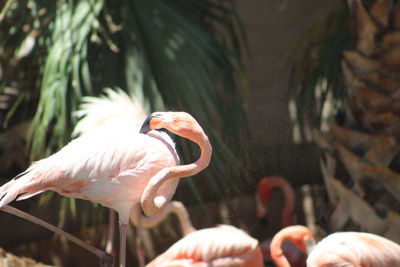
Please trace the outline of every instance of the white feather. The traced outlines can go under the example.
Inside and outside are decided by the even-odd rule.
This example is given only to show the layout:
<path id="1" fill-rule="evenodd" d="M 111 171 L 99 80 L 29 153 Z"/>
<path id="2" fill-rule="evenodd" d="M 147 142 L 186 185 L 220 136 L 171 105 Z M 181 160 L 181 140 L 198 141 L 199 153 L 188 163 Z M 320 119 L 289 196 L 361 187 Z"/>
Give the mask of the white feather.
<path id="1" fill-rule="evenodd" d="M 143 106 L 138 100 L 133 97 L 128 95 L 120 89 L 114 90 L 107 88 L 104 95 L 101 97 L 84 97 L 84 102 L 80 105 L 80 109 L 73 114 L 79 118 L 79 120 L 73 132 L 74 137 L 94 131 L 102 131 L 113 132 L 126 129 L 139 129 L 141 123 L 145 120 L 148 115 Z"/>

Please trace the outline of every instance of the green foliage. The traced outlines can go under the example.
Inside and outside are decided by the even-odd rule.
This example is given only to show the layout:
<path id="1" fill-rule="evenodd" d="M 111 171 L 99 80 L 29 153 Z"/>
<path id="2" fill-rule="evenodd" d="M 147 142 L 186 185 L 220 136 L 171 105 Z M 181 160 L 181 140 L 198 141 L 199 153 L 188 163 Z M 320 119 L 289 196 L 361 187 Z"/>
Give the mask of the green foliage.
<path id="1" fill-rule="evenodd" d="M 47 47 L 47 53 L 44 59 L 40 88 L 40 96 L 35 115 L 32 122 L 31 145 L 31 149 L 33 158 L 38 158 L 50 154 L 64 145 L 69 138 L 71 123 L 71 112 L 76 109 L 80 99 L 83 95 L 92 94 L 90 76 L 87 56 L 87 48 L 89 39 L 98 16 L 103 7 L 104 1 L 88 0 L 81 0 L 73 3 L 65 1 L 58 1 L 54 9 L 49 9 L 48 12 L 52 12 L 51 23 L 49 23 L 48 35 L 46 41 L 50 43 Z M 46 140 L 49 127 L 51 127 L 50 140 Z"/>
<path id="2" fill-rule="evenodd" d="M 291 62 L 294 62 L 291 69 L 289 84 L 290 99 L 294 104 L 294 111 L 292 123 L 299 129 L 300 139 L 305 139 L 305 131 L 310 128 L 315 128 L 320 129 L 330 121 L 342 105 L 345 98 L 345 88 L 341 68 L 342 52 L 350 47 L 351 42 L 347 7 L 344 2 L 342 7 L 325 15 L 301 38 L 292 51 L 295 56 Z"/>
<path id="3" fill-rule="evenodd" d="M 11 66 L 4 74 L 0 86 L 1 90 L 14 84 L 19 91 L 18 100 L 7 111 L 7 117 L 10 122 L 32 119 L 30 138 L 31 161 L 55 152 L 68 142 L 75 120 L 71 114 L 78 106 L 83 95 L 101 95 L 103 87 L 120 87 L 141 99 L 149 111 L 170 109 L 187 111 L 195 116 L 208 134 L 214 147 L 214 154 L 210 170 L 205 174 L 213 190 L 219 194 L 243 181 L 238 177 L 235 183 L 231 181 L 243 172 L 247 158 L 247 127 L 242 106 L 241 90 L 243 86 L 243 56 L 242 45 L 244 38 L 233 1 L 189 0 L 171 0 L 167 1 L 151 0 L 117 1 L 93 0 L 51 1 L 37 0 L 13 1 L 0 2 L 0 31 L 3 37 L 0 41 L 0 48 L 3 52 L 0 67 Z M 183 153 L 184 161 L 192 161 L 198 154 L 197 148 L 185 141 L 179 143 L 179 148 Z M 27 40 L 32 43 L 31 47 L 26 45 Z M 202 197 L 197 191 L 197 199 Z M 21 76 L 30 78 L 24 81 Z M 20 51 L 25 51 L 22 57 Z"/>

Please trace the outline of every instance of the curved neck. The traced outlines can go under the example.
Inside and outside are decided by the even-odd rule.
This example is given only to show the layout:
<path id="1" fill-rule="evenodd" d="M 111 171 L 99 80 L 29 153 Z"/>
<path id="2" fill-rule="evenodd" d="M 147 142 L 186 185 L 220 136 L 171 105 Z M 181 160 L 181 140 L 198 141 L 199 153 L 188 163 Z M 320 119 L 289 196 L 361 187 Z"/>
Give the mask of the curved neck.
<path id="1" fill-rule="evenodd" d="M 291 266 L 283 252 L 282 247 L 284 242 L 289 241 L 290 237 L 290 233 L 281 230 L 281 231 L 276 234 L 273 238 L 270 244 L 270 251 L 271 257 L 275 263 L 277 267 L 289 267 Z"/>
<path id="2" fill-rule="evenodd" d="M 303 252 L 308 254 L 308 249 L 311 244 L 315 244 L 311 231 L 307 227 L 300 225 L 295 225 L 284 228 L 277 233 L 273 238 L 270 245 L 270 249 L 271 257 L 274 261 L 278 267 L 291 267 L 285 255 L 283 254 L 282 245 L 287 241 L 291 242 L 296 248 Z"/>
<path id="3" fill-rule="evenodd" d="M 199 132 L 197 132 L 189 136 L 185 137 L 190 140 L 198 144 L 201 153 L 199 158 L 196 162 L 184 165 L 179 165 L 165 168 L 160 171 L 149 180 L 143 192 L 141 199 L 141 203 L 144 213 L 148 216 L 153 216 L 161 211 L 161 210 L 170 199 L 160 198 L 156 200 L 157 192 L 160 187 L 166 180 L 170 179 L 186 177 L 194 175 L 198 173 L 209 165 L 211 158 L 212 152 L 212 148 L 208 138 L 202 130 Z"/>
<path id="4" fill-rule="evenodd" d="M 270 254 L 272 259 L 275 263 L 277 267 L 291 267 L 291 266 L 288 261 L 282 250 L 282 246 L 285 241 L 285 240 L 280 239 L 275 241 L 275 236 L 274 238 L 270 245 Z"/>
<path id="5" fill-rule="evenodd" d="M 282 227 L 287 227 L 285 226 L 293 225 L 293 215 L 295 203 L 295 195 L 294 191 L 292 187 L 284 178 L 280 177 L 270 177 L 272 178 L 268 178 L 268 185 L 272 188 L 279 188 L 282 192 L 284 196 L 285 201 L 284 203 L 284 207 L 282 211 Z"/>
<path id="6" fill-rule="evenodd" d="M 138 227 L 150 228 L 154 227 L 164 220 L 171 213 L 175 213 L 179 221 L 181 228 L 182 234 L 185 236 L 192 232 L 196 231 L 192 224 L 190 220 L 189 215 L 186 209 L 182 203 L 177 201 L 173 201 L 168 203 L 162 211 L 156 215 L 149 217 L 142 215 L 141 208 L 139 204 L 135 205 L 132 210 L 130 215 L 130 219 L 133 224 Z"/>
<path id="7" fill-rule="evenodd" d="M 212 148 L 208 138 L 203 131 L 191 135 L 186 138 L 195 143 L 199 146 L 200 151 L 200 155 L 198 159 L 194 163 L 190 163 L 185 165 L 180 165 L 169 167 L 169 175 L 168 179 L 171 178 L 179 178 L 191 176 L 198 174 L 202 170 L 206 168 L 209 164 L 211 159 L 212 152 Z"/>

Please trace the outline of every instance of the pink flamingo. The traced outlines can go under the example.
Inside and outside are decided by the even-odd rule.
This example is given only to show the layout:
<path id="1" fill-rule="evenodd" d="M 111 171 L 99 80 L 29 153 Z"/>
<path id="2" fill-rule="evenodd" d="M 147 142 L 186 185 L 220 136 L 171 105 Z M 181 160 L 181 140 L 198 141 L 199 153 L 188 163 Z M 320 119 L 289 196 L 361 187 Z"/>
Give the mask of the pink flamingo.
<path id="1" fill-rule="evenodd" d="M 285 178 L 278 176 L 272 176 L 270 177 L 265 177 L 260 180 L 257 185 L 256 196 L 256 209 L 258 218 L 265 218 L 267 215 L 266 208 L 268 203 L 270 199 L 274 188 L 278 188 L 282 191 L 284 198 L 284 207 L 281 214 L 282 228 L 293 224 L 293 218 L 295 202 L 295 194 L 293 189 L 289 182 Z"/>
<path id="2" fill-rule="evenodd" d="M 299 249 L 309 254 L 307 261 L 307 267 L 338 267 L 342 266 L 355 267 L 373 267 L 377 266 L 382 267 L 391 267 L 400 265 L 400 246 L 394 242 L 375 234 L 359 232 L 340 232 L 334 233 L 326 237 L 314 247 L 315 242 L 312 233 L 307 227 L 299 225 L 294 225 L 283 229 L 275 235 L 271 243 L 271 255 L 273 259 L 278 267 L 289 267 L 291 266 L 284 255 L 281 248 L 283 242 L 288 241 L 292 242 Z"/>
<path id="3" fill-rule="evenodd" d="M 267 217 L 266 208 L 271 197 L 274 188 L 278 188 L 283 192 L 284 200 L 284 207 L 281 214 L 281 223 L 283 228 L 293 224 L 293 220 L 295 204 L 295 194 L 293 189 L 289 182 L 285 178 L 278 176 L 274 176 L 270 177 L 265 177 L 260 180 L 257 185 L 256 196 L 256 210 L 258 219 Z M 301 251 L 299 251 L 291 242 L 285 242 L 282 247 L 283 252 L 291 264 L 292 266 L 301 267 L 305 266 L 305 263 L 307 255 Z M 261 243 L 260 246 L 262 250 L 265 261 L 271 261 L 270 248 L 271 239 L 269 238 Z"/>
<path id="4" fill-rule="evenodd" d="M 99 203 L 118 212 L 120 228 L 120 266 L 125 266 L 126 250 L 126 230 L 131 209 L 136 203 L 140 203 L 146 215 L 151 216 L 159 213 L 175 193 L 179 178 L 195 175 L 209 165 L 212 149 L 208 139 L 201 127 L 192 116 L 184 112 L 155 112 L 149 116 L 143 124 L 139 133 L 128 128 L 124 131 L 104 132 L 96 131 L 82 135 L 72 141 L 58 152 L 49 157 L 33 163 L 27 170 L 20 174 L 0 188 L 0 209 L 16 198 L 25 199 L 48 190 L 53 190 L 65 196 L 84 199 Z M 200 147 L 200 157 L 196 162 L 185 165 L 177 165 L 179 161 L 172 141 L 165 132 L 155 131 L 163 128 L 177 135 L 195 142 Z"/>
<path id="5" fill-rule="evenodd" d="M 292 267 L 305 267 L 306 265 L 307 254 L 300 250 L 294 245 L 290 242 L 284 242 L 281 248 L 286 258 Z M 261 243 L 260 247 L 262 251 L 264 260 L 265 263 L 272 264 L 273 261 L 271 255 L 271 241 L 273 241 L 269 238 Z"/>
<path id="6" fill-rule="evenodd" d="M 243 231 L 229 225 L 220 225 L 216 227 L 197 230 L 191 224 L 188 213 L 182 203 L 175 201 L 171 201 L 165 208 L 165 209 L 155 216 L 151 217 L 146 217 L 141 214 L 140 208 L 137 204 L 132 211 L 131 216 L 131 221 L 136 225 L 143 227 L 153 227 L 160 222 L 172 212 L 178 216 L 184 237 L 178 241 L 162 254 L 145 266 L 147 267 L 178 266 L 187 267 L 205 266 L 246 267 L 263 267 L 261 250 L 258 245 L 258 241 L 247 234 Z"/>
<path id="7" fill-rule="evenodd" d="M 73 132 L 72 137 L 84 135 L 90 132 L 99 131 L 99 133 L 124 131 L 128 130 L 139 131 L 139 127 L 146 118 L 147 114 L 144 108 L 138 100 L 128 95 L 123 91 L 119 89 L 113 90 L 107 88 L 103 97 L 85 97 L 84 102 L 80 105 L 80 109 L 74 113 L 79 119 Z M 15 208 L 10 206 L 6 205 L 1 210 L 19 217 L 39 225 L 62 236 L 68 240 L 84 248 L 93 253 L 100 258 L 100 266 L 108 267 L 113 265 L 113 256 L 114 252 L 113 245 L 115 211 L 110 208 L 110 221 L 108 233 L 108 239 L 106 249 L 106 253 L 79 239 L 72 235 L 49 223 Z"/>

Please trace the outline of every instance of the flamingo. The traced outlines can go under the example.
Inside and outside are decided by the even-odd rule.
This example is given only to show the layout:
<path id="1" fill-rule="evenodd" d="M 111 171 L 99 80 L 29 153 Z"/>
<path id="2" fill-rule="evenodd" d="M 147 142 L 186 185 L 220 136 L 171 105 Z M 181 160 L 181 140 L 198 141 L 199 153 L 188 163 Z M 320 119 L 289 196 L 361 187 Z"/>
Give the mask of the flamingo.
<path id="1" fill-rule="evenodd" d="M 168 266 L 183 267 L 219 266 L 232 267 L 263 267 L 262 254 L 258 245 L 258 241 L 243 231 L 233 226 L 227 225 L 220 225 L 216 227 L 208 228 L 197 230 L 193 227 L 186 209 L 183 204 L 177 201 L 171 201 L 158 215 L 151 217 L 142 216 L 139 204 L 135 205 L 132 211 L 130 218 L 134 225 L 148 228 L 153 227 L 160 222 L 172 212 L 176 214 L 180 223 L 182 232 L 184 237 L 171 246 L 170 248 L 147 265 L 146 267 L 164 267 Z"/>
<path id="2" fill-rule="evenodd" d="M 136 203 L 140 203 L 146 215 L 151 216 L 159 213 L 171 199 L 175 192 L 179 178 L 195 175 L 208 166 L 212 152 L 212 148 L 207 136 L 196 120 L 189 114 L 185 112 L 154 112 L 144 122 L 139 132 L 128 127 L 122 131 L 95 131 L 89 132 L 73 140 L 59 151 L 47 158 L 35 162 L 25 171 L 15 177 L 0 188 L 0 209 L 15 199 L 20 200 L 28 198 L 48 190 L 53 190 L 64 196 L 78 198 L 93 201 L 117 211 L 119 219 L 120 237 L 120 266 L 125 266 L 126 250 L 126 231 L 131 209 Z M 173 143 L 169 136 L 159 129 L 165 129 L 172 133 L 195 142 L 200 147 L 200 157 L 196 162 L 184 165 L 178 165 L 179 159 Z"/>
<path id="3" fill-rule="evenodd" d="M 126 131 L 128 127 L 138 132 L 140 126 L 147 116 L 147 114 L 140 102 L 136 99 L 127 95 L 123 90 L 113 90 L 106 87 L 104 96 L 98 97 L 85 97 L 80 109 L 74 113 L 79 119 L 74 129 L 72 136 L 73 138 L 95 131 L 103 132 L 108 131 Z M 72 242 L 93 253 L 100 258 L 100 266 L 108 267 L 113 265 L 113 256 L 114 252 L 113 248 L 114 222 L 115 214 L 114 210 L 110 210 L 110 214 L 107 246 L 105 252 L 92 246 L 88 243 L 81 240 L 72 235 L 49 223 L 13 207 L 6 205 L 1 210 L 19 217 L 41 226 L 62 236 Z"/>
<path id="4" fill-rule="evenodd" d="M 295 194 L 293 189 L 289 182 L 285 178 L 278 176 L 274 176 L 270 177 L 265 177 L 259 180 L 257 185 L 256 196 L 256 209 L 258 218 L 264 218 L 267 216 L 266 207 L 271 196 L 274 188 L 278 188 L 282 191 L 284 198 L 284 207 L 281 214 L 281 223 L 282 227 L 286 227 L 293 224 L 293 219 L 295 198 Z"/>
<path id="5" fill-rule="evenodd" d="M 295 267 L 305 267 L 306 265 L 307 254 L 300 250 L 293 244 L 290 242 L 284 242 L 281 248 L 283 253 L 290 264 L 290 266 Z M 272 240 L 273 239 L 269 238 L 267 240 L 263 241 L 260 245 L 263 254 L 264 262 L 268 266 L 273 264 L 273 260 L 271 256 L 271 244 Z"/>
<path id="6" fill-rule="evenodd" d="M 274 188 L 279 188 L 283 192 L 284 200 L 284 207 L 281 214 L 281 226 L 286 227 L 293 224 L 293 217 L 295 202 L 295 195 L 294 190 L 288 181 L 284 177 L 278 176 L 273 176 L 271 177 L 265 177 L 259 180 L 256 191 L 256 213 L 258 218 L 265 218 L 267 215 L 266 209 Z M 305 263 L 307 255 L 298 249 L 290 242 L 285 242 L 282 247 L 283 252 L 292 266 L 301 267 L 305 266 Z M 262 242 L 260 245 L 265 261 L 268 262 L 272 261 L 270 251 L 271 237 Z"/>
<path id="7" fill-rule="evenodd" d="M 307 260 L 307 267 L 360 267 L 373 267 L 377 266 L 382 267 L 391 267 L 400 265 L 400 246 L 394 242 L 383 237 L 374 234 L 361 232 L 340 232 L 334 233 L 326 237 L 315 246 L 315 242 L 312 233 L 307 227 L 299 225 L 286 227 L 275 235 L 271 243 L 271 255 L 273 259 L 278 267 L 291 267 L 282 251 L 281 247 L 284 241 L 290 241 L 299 249 L 309 254 Z"/>

